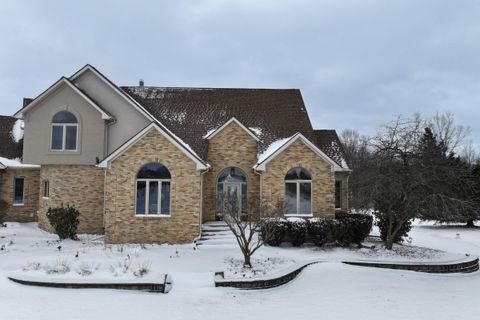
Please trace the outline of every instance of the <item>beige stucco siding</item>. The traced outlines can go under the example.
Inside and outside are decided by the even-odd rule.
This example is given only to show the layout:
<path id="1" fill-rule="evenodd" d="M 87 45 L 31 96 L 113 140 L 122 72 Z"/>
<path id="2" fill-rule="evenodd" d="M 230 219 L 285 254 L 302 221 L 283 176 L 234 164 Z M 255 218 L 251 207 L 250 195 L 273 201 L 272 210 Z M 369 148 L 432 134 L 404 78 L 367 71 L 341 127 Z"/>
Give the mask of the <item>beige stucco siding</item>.
<path id="1" fill-rule="evenodd" d="M 200 223 L 201 188 L 201 177 L 200 172 L 196 170 L 196 164 L 188 156 L 169 141 L 160 133 L 153 128 L 147 134 L 111 163 L 111 168 L 106 170 L 106 203 L 105 236 L 106 242 L 111 243 L 183 243 L 192 242 L 199 233 Z M 136 216 L 135 209 L 136 176 L 141 167 L 150 162 L 156 162 L 162 164 L 171 172 L 171 216 Z"/>
<path id="2" fill-rule="evenodd" d="M 46 97 L 35 106 L 26 112 L 25 117 L 25 123 L 23 153 L 23 160 L 25 163 L 44 164 L 95 164 L 96 157 L 103 158 L 104 150 L 104 135 L 105 127 L 104 120 L 102 120 L 100 112 L 93 107 L 83 98 L 71 88 L 65 84 L 63 84 Z M 76 116 L 79 124 L 78 130 L 77 151 L 54 151 L 50 150 L 51 145 L 51 120 L 56 113 L 65 110 L 71 112 Z"/>
<path id="3" fill-rule="evenodd" d="M 118 93 L 114 91 L 111 87 L 91 71 L 87 70 L 74 81 L 80 88 L 96 101 L 116 119 L 116 122 L 107 127 L 108 142 L 106 150 L 108 155 L 150 123 L 150 121 L 128 102 Z"/>
<path id="4" fill-rule="evenodd" d="M 321 158 L 301 141 L 297 140 L 267 164 L 265 172 L 262 173 L 262 199 L 275 205 L 277 203 L 284 203 L 285 199 L 285 176 L 290 169 L 297 167 L 303 167 L 312 175 L 312 213 L 314 217 L 318 217 L 333 218 L 335 213 L 334 185 L 335 181 L 335 174 L 332 172 L 330 164 Z"/>

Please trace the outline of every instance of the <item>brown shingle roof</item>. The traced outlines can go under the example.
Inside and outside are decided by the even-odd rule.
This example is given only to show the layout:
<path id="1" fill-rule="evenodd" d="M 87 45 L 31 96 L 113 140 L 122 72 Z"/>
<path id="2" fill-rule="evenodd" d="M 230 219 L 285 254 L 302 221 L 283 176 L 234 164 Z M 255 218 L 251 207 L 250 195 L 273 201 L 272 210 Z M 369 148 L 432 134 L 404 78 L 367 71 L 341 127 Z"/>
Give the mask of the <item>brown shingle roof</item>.
<path id="1" fill-rule="evenodd" d="M 182 88 L 142 87 L 137 86 L 133 87 L 120 87 L 140 104 L 159 121 L 185 142 L 190 145 L 199 156 L 206 160 L 208 145 L 208 140 L 203 138 L 208 132 L 218 128 L 233 117 L 237 119 L 248 128 L 254 128 L 253 133 L 259 133 L 259 152 L 263 151 L 273 142 L 279 139 L 289 137 L 299 132 L 313 142 L 315 141 L 313 131 L 300 91 L 296 89 L 234 89 L 212 88 Z"/>
<path id="2" fill-rule="evenodd" d="M 335 130 L 314 130 L 315 141 L 314 142 L 323 152 L 343 168 L 347 168 L 347 164 L 345 160 L 345 155 L 342 143 L 337 134 Z"/>
<path id="3" fill-rule="evenodd" d="M 13 117 L 9 116 L 4 116 L 0 115 L 0 157 L 9 158 L 9 159 L 20 158 L 22 157 L 23 147 L 23 138 L 17 144 L 14 140 L 11 134 L 14 125 L 17 119 Z"/>

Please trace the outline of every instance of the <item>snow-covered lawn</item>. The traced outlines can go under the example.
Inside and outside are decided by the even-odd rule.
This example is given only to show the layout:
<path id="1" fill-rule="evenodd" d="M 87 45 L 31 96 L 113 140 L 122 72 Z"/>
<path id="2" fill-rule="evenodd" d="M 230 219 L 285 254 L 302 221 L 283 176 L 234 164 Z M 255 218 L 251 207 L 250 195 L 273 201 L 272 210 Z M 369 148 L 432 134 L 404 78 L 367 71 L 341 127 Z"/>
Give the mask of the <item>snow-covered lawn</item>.
<path id="1" fill-rule="evenodd" d="M 367 268 L 344 265 L 339 261 L 359 259 L 434 261 L 449 260 L 462 257 L 466 253 L 480 255 L 480 229 L 473 229 L 434 226 L 430 223 L 416 224 L 411 233 L 411 246 L 397 247 L 396 254 L 380 249 L 377 242 L 375 249 L 316 248 L 312 247 L 294 248 L 263 248 L 253 257 L 254 271 L 246 271 L 242 268 L 240 251 L 234 246 L 156 245 L 124 245 L 106 246 L 96 236 L 82 236 L 80 241 L 57 241 L 57 237 L 39 230 L 35 224 L 23 224 L 9 223 L 7 228 L 0 228 L 0 319 L 132 319 L 136 318 L 149 319 L 190 319 L 194 318 L 225 319 L 343 319 L 361 318 L 372 319 L 476 319 L 480 314 L 480 273 L 453 275 L 437 275 L 402 271 Z M 23 286 L 9 281 L 5 276 L 13 272 L 35 277 L 51 278 L 133 281 L 139 279 L 138 269 L 149 269 L 140 279 L 158 280 L 167 272 L 174 280 L 173 289 L 167 294 L 91 289 L 58 289 Z M 227 277 L 249 277 L 275 273 L 296 263 L 319 258 L 325 262 L 308 267 L 295 280 L 284 286 L 270 290 L 252 291 L 213 287 L 213 272 L 225 271 Z M 59 273 L 57 269 L 65 272 L 64 264 L 69 272 Z"/>

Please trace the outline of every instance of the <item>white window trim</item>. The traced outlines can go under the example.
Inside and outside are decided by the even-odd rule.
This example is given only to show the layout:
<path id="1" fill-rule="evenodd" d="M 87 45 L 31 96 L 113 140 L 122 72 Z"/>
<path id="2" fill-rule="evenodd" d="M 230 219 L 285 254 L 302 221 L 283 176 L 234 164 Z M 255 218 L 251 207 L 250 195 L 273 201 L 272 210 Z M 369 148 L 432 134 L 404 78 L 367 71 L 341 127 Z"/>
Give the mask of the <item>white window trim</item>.
<path id="1" fill-rule="evenodd" d="M 14 189 L 13 196 L 13 200 L 12 205 L 15 206 L 24 206 L 25 204 L 25 178 L 23 177 L 14 177 L 14 183 L 13 187 Z M 22 179 L 23 181 L 22 198 L 22 202 L 20 203 L 15 203 L 15 199 L 16 185 L 16 180 L 18 179 Z"/>
<path id="2" fill-rule="evenodd" d="M 50 151 L 55 152 L 78 152 L 79 133 L 79 129 L 78 123 L 52 123 L 51 126 L 50 147 Z M 66 142 L 66 127 L 67 127 L 69 126 L 73 127 L 74 125 L 76 128 L 76 148 L 74 149 L 67 149 L 65 148 Z M 56 126 L 62 126 L 63 129 L 62 134 L 62 149 L 53 149 L 52 143 L 53 141 L 53 127 Z"/>
<path id="3" fill-rule="evenodd" d="M 309 183 L 310 185 L 310 206 L 311 210 L 313 209 L 312 198 L 313 191 L 312 186 L 312 180 L 285 180 L 285 184 L 289 183 L 294 184 L 296 184 L 296 213 L 287 213 L 283 216 L 302 217 L 308 217 L 313 216 L 313 212 L 307 213 L 299 213 L 300 211 L 300 184 L 303 183 Z M 286 187 L 285 189 L 285 198 L 286 196 Z"/>
<path id="4" fill-rule="evenodd" d="M 135 184 L 135 217 L 151 217 L 149 218 L 155 217 L 162 218 L 160 217 L 166 218 L 171 217 L 171 202 L 172 190 L 171 179 L 136 179 Z M 159 186 L 158 191 L 158 198 L 159 202 L 157 208 L 157 214 L 149 214 L 149 192 L 150 182 L 158 182 Z M 137 194 L 138 182 L 146 181 L 145 208 L 145 213 L 137 213 Z M 161 212 L 162 200 L 161 196 L 162 188 L 162 182 L 170 182 L 169 209 L 169 214 L 162 214 Z"/>
<path id="5" fill-rule="evenodd" d="M 49 181 L 47 180 L 43 180 L 42 183 L 42 198 L 45 199 L 50 199 L 50 194 Z M 48 191 L 47 194 L 47 196 L 45 196 L 45 192 L 46 190 Z M 47 184 L 47 188 L 45 187 Z"/>

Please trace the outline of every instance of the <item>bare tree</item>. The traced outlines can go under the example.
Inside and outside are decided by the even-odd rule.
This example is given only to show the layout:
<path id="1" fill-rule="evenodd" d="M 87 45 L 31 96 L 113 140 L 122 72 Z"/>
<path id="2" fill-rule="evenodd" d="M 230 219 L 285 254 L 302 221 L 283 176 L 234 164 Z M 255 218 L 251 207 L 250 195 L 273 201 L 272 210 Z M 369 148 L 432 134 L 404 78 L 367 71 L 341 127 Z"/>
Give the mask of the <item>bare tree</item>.
<path id="1" fill-rule="evenodd" d="M 276 218 L 280 216 L 278 209 L 273 207 L 266 202 L 250 201 L 247 212 L 242 212 L 240 202 L 236 194 L 224 194 L 222 201 L 224 210 L 222 217 L 234 235 L 242 253 L 244 258 L 244 267 L 252 267 L 251 260 L 252 255 L 260 248 L 264 245 L 265 241 L 269 238 L 269 231 L 264 229 L 262 238 L 260 235 L 262 224 L 262 220 L 267 219 Z"/>
<path id="2" fill-rule="evenodd" d="M 443 143 L 447 149 L 448 152 L 456 152 L 458 148 L 462 145 L 465 139 L 470 133 L 471 129 L 467 127 L 460 125 L 455 124 L 454 116 L 453 113 L 448 112 L 444 113 L 438 113 L 430 119 L 426 121 L 426 127 L 430 127 L 437 139 Z"/>

